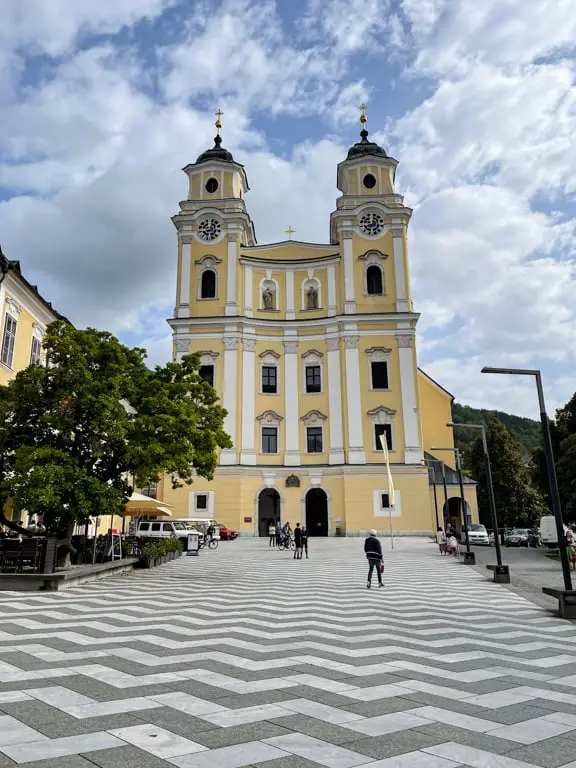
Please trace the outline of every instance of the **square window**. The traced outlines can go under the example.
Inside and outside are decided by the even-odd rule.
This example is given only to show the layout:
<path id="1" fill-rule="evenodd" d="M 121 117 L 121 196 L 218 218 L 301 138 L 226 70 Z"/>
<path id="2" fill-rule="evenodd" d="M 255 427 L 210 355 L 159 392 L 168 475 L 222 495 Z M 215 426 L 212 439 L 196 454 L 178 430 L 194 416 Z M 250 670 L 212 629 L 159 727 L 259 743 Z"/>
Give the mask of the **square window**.
<path id="1" fill-rule="evenodd" d="M 196 498 L 196 510 L 206 510 L 208 507 L 208 498 L 207 494 L 197 494 L 195 498 Z"/>
<path id="2" fill-rule="evenodd" d="M 202 379 L 207 382 L 212 386 L 214 386 L 214 365 L 201 365 L 199 369 L 199 374 Z"/>
<path id="3" fill-rule="evenodd" d="M 386 439 L 387 447 L 389 451 L 393 450 L 392 443 L 392 426 L 389 424 L 374 424 L 375 444 L 375 451 L 383 451 L 380 440 L 380 436 L 385 435 Z"/>
<path id="4" fill-rule="evenodd" d="M 307 427 L 307 453 L 323 453 L 322 427 Z"/>
<path id="5" fill-rule="evenodd" d="M 277 394 L 277 366 L 262 366 L 262 392 L 268 394 Z"/>
<path id="6" fill-rule="evenodd" d="M 262 453 L 269 454 L 276 454 L 278 451 L 278 429 L 275 427 L 262 427 Z"/>
<path id="7" fill-rule="evenodd" d="M 390 498 L 388 493 L 382 493 L 381 496 L 381 508 L 384 509 L 389 509 L 390 507 Z"/>
<path id="8" fill-rule="evenodd" d="M 151 531 L 156 532 L 160 532 L 161 530 L 161 523 L 157 522 L 155 522 L 151 524 Z"/>
<path id="9" fill-rule="evenodd" d="M 172 523 L 163 523 L 163 531 L 166 532 L 172 532 L 173 528 L 172 527 Z"/>
<path id="10" fill-rule="evenodd" d="M 0 358 L 1 362 L 10 367 L 12 366 L 17 327 L 17 321 L 10 315 L 6 313 L 5 318 L 4 331 L 2 343 L 2 348 Z"/>
<path id="11" fill-rule="evenodd" d="M 371 362 L 371 370 L 372 388 L 373 390 L 382 389 L 389 389 L 388 367 L 388 363 L 384 361 Z"/>
<path id="12" fill-rule="evenodd" d="M 145 532 L 150 530 L 150 523 L 148 522 L 142 522 L 139 527 L 141 532 L 142 531 Z"/>
<path id="13" fill-rule="evenodd" d="M 305 371 L 306 393 L 321 393 L 321 365 L 307 365 Z"/>

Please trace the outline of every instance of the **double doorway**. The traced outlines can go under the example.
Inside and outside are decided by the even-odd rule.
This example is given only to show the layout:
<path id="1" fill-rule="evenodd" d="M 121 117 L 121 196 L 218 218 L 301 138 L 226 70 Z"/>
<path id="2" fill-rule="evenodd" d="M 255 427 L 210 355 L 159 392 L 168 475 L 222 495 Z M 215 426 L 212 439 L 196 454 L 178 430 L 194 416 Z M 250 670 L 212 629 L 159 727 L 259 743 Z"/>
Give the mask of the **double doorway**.
<path id="1" fill-rule="evenodd" d="M 264 537 L 269 535 L 269 527 L 279 522 L 283 523 L 289 521 L 293 529 L 298 521 L 305 526 L 310 537 L 328 537 L 329 529 L 328 496 L 322 488 L 313 487 L 306 492 L 304 503 L 304 520 L 300 510 L 283 510 L 282 500 L 279 491 L 274 488 L 265 488 L 258 494 L 258 535 Z"/>

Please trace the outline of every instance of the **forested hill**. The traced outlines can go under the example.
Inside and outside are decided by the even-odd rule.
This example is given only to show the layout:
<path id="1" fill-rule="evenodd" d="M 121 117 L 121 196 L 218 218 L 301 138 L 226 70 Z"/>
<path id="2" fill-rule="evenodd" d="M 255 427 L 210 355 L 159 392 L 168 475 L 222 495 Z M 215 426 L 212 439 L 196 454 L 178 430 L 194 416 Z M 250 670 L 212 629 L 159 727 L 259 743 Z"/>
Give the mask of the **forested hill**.
<path id="1" fill-rule="evenodd" d="M 540 443 L 541 427 L 538 421 L 498 411 L 474 408 L 454 402 L 452 407 L 453 411 L 453 422 L 458 423 L 471 423 L 475 424 L 482 423 L 488 424 L 492 419 L 497 418 L 511 431 L 515 433 L 521 442 L 523 455 L 529 457 L 534 449 L 538 447 Z M 456 438 L 458 446 L 461 450 L 465 450 L 478 436 L 478 430 L 460 428 L 456 430 Z"/>

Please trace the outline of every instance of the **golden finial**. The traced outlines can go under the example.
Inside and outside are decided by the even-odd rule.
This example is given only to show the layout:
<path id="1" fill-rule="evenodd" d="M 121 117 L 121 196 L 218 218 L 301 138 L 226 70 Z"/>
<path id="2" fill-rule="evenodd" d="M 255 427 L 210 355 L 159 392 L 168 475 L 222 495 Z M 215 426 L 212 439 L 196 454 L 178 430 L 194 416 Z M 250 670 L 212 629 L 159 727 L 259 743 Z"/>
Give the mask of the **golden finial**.
<path id="1" fill-rule="evenodd" d="M 288 236 L 288 239 L 291 240 L 292 238 L 292 234 L 296 232 L 295 231 L 294 228 L 293 230 L 290 224 L 287 230 L 285 230 L 285 232 Z"/>
<path id="2" fill-rule="evenodd" d="M 367 122 L 367 114 L 366 116 L 367 106 L 363 103 L 358 107 L 361 111 L 360 121 L 363 125 L 364 127 Z"/>
<path id="3" fill-rule="evenodd" d="M 224 114 L 222 110 L 218 109 L 215 114 L 217 116 L 217 120 L 215 124 L 217 131 L 218 135 L 220 134 L 220 130 L 222 127 L 222 123 L 221 118 L 223 114 Z"/>

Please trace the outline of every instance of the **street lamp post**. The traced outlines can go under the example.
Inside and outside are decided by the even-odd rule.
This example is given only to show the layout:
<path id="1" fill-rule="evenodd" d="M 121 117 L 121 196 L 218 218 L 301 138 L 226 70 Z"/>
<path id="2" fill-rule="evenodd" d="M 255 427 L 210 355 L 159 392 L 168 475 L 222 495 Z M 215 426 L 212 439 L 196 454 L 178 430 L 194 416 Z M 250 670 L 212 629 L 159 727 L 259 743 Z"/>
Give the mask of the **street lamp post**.
<path id="1" fill-rule="evenodd" d="M 435 475 L 435 471 L 434 467 L 429 465 L 432 463 L 429 459 L 427 462 L 429 466 L 429 470 L 431 474 L 433 490 L 434 498 L 435 516 L 436 522 L 436 526 L 438 529 L 439 525 L 438 502 L 437 495 L 437 487 Z"/>
<path id="2" fill-rule="evenodd" d="M 489 503 L 494 531 L 495 545 L 497 562 L 497 566 L 488 566 L 488 568 L 494 572 L 494 581 L 497 583 L 510 583 L 509 566 L 503 565 L 499 533 L 499 529 L 492 477 L 491 466 L 487 441 L 486 428 L 484 424 L 457 424 L 453 422 L 449 422 L 446 426 L 453 427 L 461 427 L 477 429 L 481 430 L 488 493 Z"/>
<path id="3" fill-rule="evenodd" d="M 481 373 L 505 374 L 534 376 L 536 382 L 543 435 L 543 443 L 552 504 L 552 509 L 556 523 L 559 550 L 565 588 L 566 591 L 572 591 L 572 583 L 567 551 L 564 544 L 565 538 L 560 498 L 557 480 L 549 422 L 546 409 L 540 370 L 503 368 L 483 367 Z"/>
<path id="4" fill-rule="evenodd" d="M 456 467 L 458 474 L 460 493 L 462 523 L 464 528 L 465 536 L 466 551 L 464 554 L 464 564 L 475 565 L 475 554 L 471 552 L 468 531 L 468 525 L 466 517 L 466 504 L 464 494 L 462 471 L 459 449 L 450 447 L 448 448 L 432 448 L 431 451 L 449 451 L 455 453 L 456 463 Z"/>

